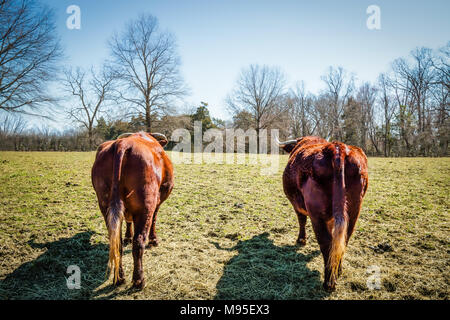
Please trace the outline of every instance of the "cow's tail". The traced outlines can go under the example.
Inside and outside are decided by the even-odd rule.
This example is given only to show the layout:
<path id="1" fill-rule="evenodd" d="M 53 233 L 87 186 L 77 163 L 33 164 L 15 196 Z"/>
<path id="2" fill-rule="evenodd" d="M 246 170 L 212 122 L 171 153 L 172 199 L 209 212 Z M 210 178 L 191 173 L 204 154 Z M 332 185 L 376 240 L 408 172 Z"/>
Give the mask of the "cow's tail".
<path id="1" fill-rule="evenodd" d="M 113 176 L 111 189 L 110 202 L 106 216 L 106 221 L 109 237 L 109 259 L 108 263 L 109 277 L 113 271 L 113 283 L 116 284 L 119 276 L 119 268 L 121 256 L 120 250 L 121 242 L 121 227 L 124 214 L 124 205 L 119 192 L 119 185 L 121 174 L 122 165 L 126 149 L 121 147 L 119 143 L 116 146 L 116 150 L 114 154 L 113 165 Z"/>
<path id="2" fill-rule="evenodd" d="M 332 213 L 334 220 L 334 224 L 332 234 L 332 239 L 328 262 L 328 271 L 330 272 L 330 276 L 329 280 L 332 287 L 333 287 L 339 275 L 339 271 L 346 246 L 346 240 L 348 224 L 348 218 L 346 202 L 345 179 L 344 175 L 345 171 L 345 150 L 341 150 L 344 146 L 341 144 L 334 144 L 333 165 L 332 205 Z"/>

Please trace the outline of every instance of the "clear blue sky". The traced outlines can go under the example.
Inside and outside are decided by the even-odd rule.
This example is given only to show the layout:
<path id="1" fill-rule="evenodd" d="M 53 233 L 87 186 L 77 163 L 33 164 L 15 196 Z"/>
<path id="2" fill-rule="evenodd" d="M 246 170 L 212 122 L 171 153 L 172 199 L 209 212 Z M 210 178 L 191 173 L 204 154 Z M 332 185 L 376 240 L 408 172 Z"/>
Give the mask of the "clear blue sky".
<path id="1" fill-rule="evenodd" d="M 398 57 L 407 56 L 415 46 L 440 47 L 450 40 L 450 1 L 381 1 L 377 0 L 319 1 L 282 0 L 278 1 L 236 0 L 127 0 L 117 1 L 95 0 L 41 0 L 56 9 L 58 30 L 70 65 L 86 67 L 101 64 L 108 56 L 107 40 L 115 30 L 120 31 L 127 21 L 145 11 L 157 17 L 162 28 L 171 31 L 177 38 L 182 65 L 181 69 L 185 80 L 191 89 L 191 94 L 185 101 L 196 106 L 202 101 L 208 102 L 213 116 L 225 119 L 231 118 L 225 107 L 224 98 L 232 88 L 242 67 L 255 63 L 279 66 L 286 73 L 290 84 L 303 79 L 309 92 L 317 93 L 324 87 L 320 77 L 329 66 L 342 66 L 349 71 L 356 73 L 358 80 L 374 81 L 380 72 L 387 71 L 391 62 Z M 81 30 L 70 30 L 66 28 L 66 8 L 73 3 L 81 8 Z M 366 8 L 373 3 L 381 8 L 381 30 L 369 30 L 366 26 Z"/>

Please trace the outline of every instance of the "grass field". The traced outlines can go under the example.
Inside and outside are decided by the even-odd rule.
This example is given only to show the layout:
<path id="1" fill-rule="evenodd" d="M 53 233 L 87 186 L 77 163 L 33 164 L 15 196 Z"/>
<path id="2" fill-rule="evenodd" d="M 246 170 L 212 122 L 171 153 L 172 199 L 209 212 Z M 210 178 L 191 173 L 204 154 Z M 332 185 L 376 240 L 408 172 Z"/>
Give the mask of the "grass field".
<path id="1" fill-rule="evenodd" d="M 298 230 L 297 219 L 282 190 L 281 175 L 288 156 L 281 156 L 279 173 L 271 176 L 261 175 L 259 167 L 251 165 L 175 164 L 175 186 L 172 194 L 161 208 L 158 217 L 157 232 L 160 239 L 159 247 L 146 250 L 144 256 L 146 287 L 141 291 L 131 290 L 132 262 L 131 246 L 125 248 L 124 263 L 127 283 L 119 288 L 111 287 L 111 279 L 104 281 L 108 256 L 107 233 L 90 180 L 90 171 L 95 153 L 26 153 L 0 152 L 0 299 L 449 299 L 450 158 L 369 158 L 369 187 L 356 229 L 344 258 L 344 272 L 338 283 L 336 292 L 328 294 L 322 290 L 323 272 L 322 258 L 309 221 L 307 225 L 308 241 L 305 247 L 294 246 Z M 79 265 L 81 272 L 81 289 L 69 290 L 66 285 L 68 265 Z M 379 266 L 381 282 L 380 290 L 369 290 L 365 282 L 371 276 L 366 272 L 372 265 Z"/>

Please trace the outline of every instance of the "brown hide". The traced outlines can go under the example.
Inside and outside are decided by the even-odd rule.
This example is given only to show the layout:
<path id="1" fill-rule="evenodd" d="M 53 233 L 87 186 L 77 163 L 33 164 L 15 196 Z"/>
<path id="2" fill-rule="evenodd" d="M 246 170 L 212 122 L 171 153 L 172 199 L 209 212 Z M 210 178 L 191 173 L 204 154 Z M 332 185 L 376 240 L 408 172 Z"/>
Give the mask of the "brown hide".
<path id="1" fill-rule="evenodd" d="M 169 195 L 173 187 L 173 169 L 172 164 L 163 148 L 168 140 L 158 140 L 149 133 L 140 132 L 132 134 L 128 134 L 113 141 L 107 141 L 99 146 L 94 164 L 92 168 L 92 183 L 97 195 L 99 206 L 104 217 L 108 230 L 110 242 L 110 254 L 109 263 L 110 271 L 114 270 L 114 284 L 124 283 L 124 274 L 122 266 L 122 251 L 123 251 L 121 230 L 122 220 L 126 219 L 127 227 L 124 243 L 132 241 L 132 249 L 134 262 L 133 285 L 138 288 L 142 288 L 144 284 L 142 265 L 142 257 L 145 245 L 158 245 L 155 229 L 157 214 L 159 207 Z"/>
<path id="2" fill-rule="evenodd" d="M 309 216 L 324 259 L 325 271 L 324 288 L 331 291 L 335 289 L 336 281 L 342 270 L 342 258 L 349 239 L 353 231 L 360 212 L 362 201 L 368 186 L 368 176 L 367 159 L 363 151 L 358 147 L 346 145 L 340 142 L 334 142 L 330 143 L 318 137 L 305 137 L 297 139 L 297 143 L 280 146 L 286 151 L 290 153 L 288 162 L 283 175 L 283 185 L 285 194 L 291 203 L 298 217 L 300 229 L 297 243 L 303 245 L 306 240 L 305 224 L 308 216 Z"/>

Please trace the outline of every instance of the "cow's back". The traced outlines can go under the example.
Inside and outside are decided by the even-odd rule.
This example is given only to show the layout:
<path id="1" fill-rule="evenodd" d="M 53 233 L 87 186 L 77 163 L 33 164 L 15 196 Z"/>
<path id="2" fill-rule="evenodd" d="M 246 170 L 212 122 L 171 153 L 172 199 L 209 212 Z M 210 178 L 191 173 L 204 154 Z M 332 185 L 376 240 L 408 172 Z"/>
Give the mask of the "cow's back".
<path id="1" fill-rule="evenodd" d="M 113 141 L 106 142 L 99 146 L 94 164 L 92 170 L 92 182 L 97 194 L 99 202 L 106 206 L 109 203 L 113 177 L 114 157 L 120 152 L 124 153 L 121 165 L 121 172 L 119 182 L 119 193 L 122 200 L 129 211 L 137 210 L 141 210 L 151 198 L 158 202 L 165 200 L 170 192 L 173 185 L 173 169 L 170 160 L 162 147 L 155 139 L 147 137 L 142 134 L 132 134 L 132 135 Z"/>
<path id="2" fill-rule="evenodd" d="M 288 162 L 283 175 L 283 182 L 286 194 L 289 198 L 289 193 L 292 193 L 296 189 L 300 190 L 302 185 L 308 177 L 312 177 L 319 181 L 326 182 L 332 175 L 332 170 L 330 169 L 332 156 L 328 150 L 330 143 L 323 139 L 315 137 L 308 137 L 302 139 L 295 147 L 290 154 Z"/>
<path id="3" fill-rule="evenodd" d="M 329 142 L 323 139 L 316 137 L 307 137 L 300 141 L 290 154 L 288 162 L 283 174 L 283 185 L 285 193 L 288 199 L 295 202 L 299 199 L 303 202 L 303 195 L 299 195 L 304 184 L 310 178 L 322 188 L 326 194 L 331 195 L 331 191 L 333 179 L 333 157 L 335 150 L 335 142 Z M 367 187 L 368 174 L 367 163 L 367 159 L 362 149 L 340 143 L 341 147 L 341 152 L 345 152 L 345 162 L 344 169 L 346 190 L 351 190 L 352 187 L 360 183 L 364 183 L 364 194 Z M 330 203 L 331 203 L 331 197 L 326 197 Z"/>

